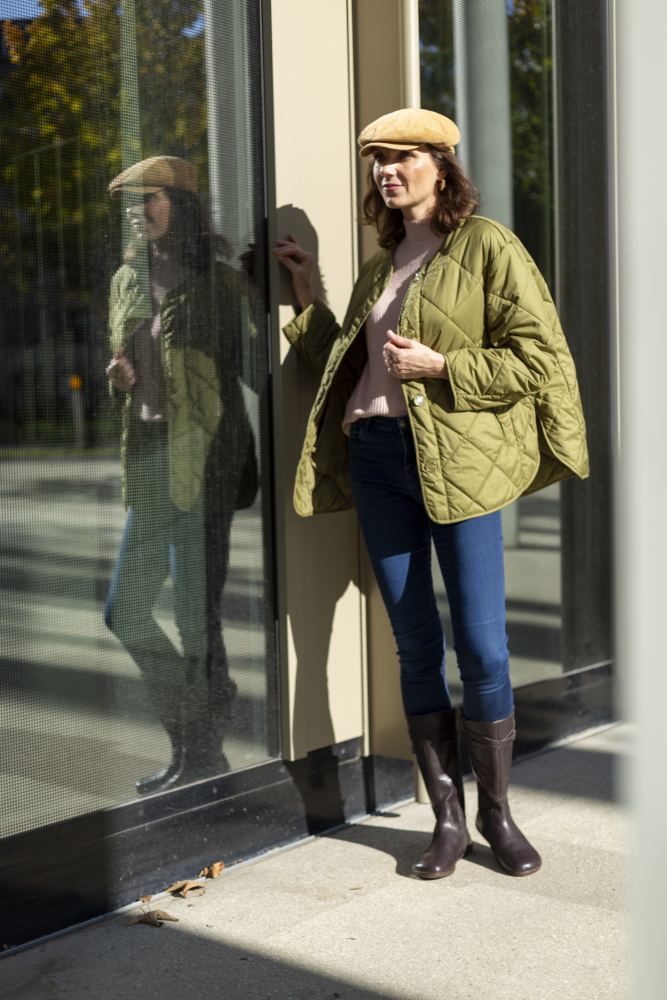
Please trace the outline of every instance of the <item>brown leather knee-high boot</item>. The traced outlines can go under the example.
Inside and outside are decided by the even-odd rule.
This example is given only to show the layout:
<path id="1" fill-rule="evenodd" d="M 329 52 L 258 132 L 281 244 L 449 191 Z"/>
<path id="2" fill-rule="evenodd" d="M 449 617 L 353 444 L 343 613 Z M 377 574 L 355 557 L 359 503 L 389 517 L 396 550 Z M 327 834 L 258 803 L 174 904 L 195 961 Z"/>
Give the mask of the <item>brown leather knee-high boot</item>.
<path id="1" fill-rule="evenodd" d="M 520 876 L 532 874 L 541 867 L 541 858 L 517 826 L 512 817 L 507 797 L 515 731 L 514 713 L 504 719 L 492 722 L 474 721 L 462 718 L 462 725 L 471 764 L 478 786 L 478 798 L 479 808 L 476 823 L 477 829 L 489 843 L 496 859 L 501 867 L 511 875 Z"/>
<path id="2" fill-rule="evenodd" d="M 445 877 L 453 872 L 456 864 L 472 847 L 463 810 L 463 793 L 458 754 L 456 715 L 454 708 L 421 715 L 410 715 L 406 717 L 413 748 L 436 818 L 436 823 L 432 841 L 426 852 L 412 867 L 413 872 L 423 879 L 433 879 Z"/>

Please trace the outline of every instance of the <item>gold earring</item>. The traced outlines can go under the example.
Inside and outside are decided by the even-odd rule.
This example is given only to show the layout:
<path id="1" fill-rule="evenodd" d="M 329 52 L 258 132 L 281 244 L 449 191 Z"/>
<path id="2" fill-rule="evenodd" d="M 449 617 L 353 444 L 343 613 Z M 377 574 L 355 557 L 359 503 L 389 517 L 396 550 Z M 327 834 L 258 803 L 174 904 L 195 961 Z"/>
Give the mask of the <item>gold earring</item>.
<path id="1" fill-rule="evenodd" d="M 439 181 L 439 188 L 442 193 L 446 187 L 446 179 L 442 177 Z"/>

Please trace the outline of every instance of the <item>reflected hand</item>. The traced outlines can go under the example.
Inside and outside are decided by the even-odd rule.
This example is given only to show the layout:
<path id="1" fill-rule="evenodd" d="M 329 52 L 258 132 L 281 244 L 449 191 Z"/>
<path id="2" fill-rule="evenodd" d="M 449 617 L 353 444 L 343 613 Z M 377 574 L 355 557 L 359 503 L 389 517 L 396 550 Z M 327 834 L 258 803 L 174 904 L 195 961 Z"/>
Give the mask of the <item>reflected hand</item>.
<path id="1" fill-rule="evenodd" d="M 286 240 L 279 239 L 275 240 L 273 253 L 284 267 L 291 272 L 294 293 L 303 311 L 316 300 L 312 284 L 312 278 L 315 258 L 312 254 L 301 247 L 293 234 L 289 234 Z"/>
<path id="2" fill-rule="evenodd" d="M 383 349 L 383 355 L 387 369 L 392 376 L 400 380 L 430 378 L 447 378 L 446 358 L 442 355 L 416 340 L 408 339 L 397 335 L 390 329 L 387 333 L 387 342 Z"/>
<path id="3" fill-rule="evenodd" d="M 120 349 L 114 356 L 112 360 L 105 370 L 107 375 L 114 387 L 122 391 L 128 391 L 133 387 L 136 382 L 136 375 L 132 365 L 126 356 L 124 350 Z"/>

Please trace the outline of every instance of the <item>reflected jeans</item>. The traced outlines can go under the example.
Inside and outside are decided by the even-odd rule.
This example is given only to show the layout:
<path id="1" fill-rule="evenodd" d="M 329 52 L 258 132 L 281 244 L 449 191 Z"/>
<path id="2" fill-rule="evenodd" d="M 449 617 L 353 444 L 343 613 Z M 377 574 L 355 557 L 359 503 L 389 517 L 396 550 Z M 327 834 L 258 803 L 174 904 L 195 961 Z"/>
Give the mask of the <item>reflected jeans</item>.
<path id="1" fill-rule="evenodd" d="M 500 511 L 456 523 L 440 525 L 430 520 L 425 509 L 418 474 L 414 444 L 408 418 L 373 417 L 356 421 L 350 428 L 349 455 L 352 492 L 370 559 L 390 620 L 398 650 L 402 696 L 406 714 L 423 714 L 451 707 L 445 676 L 445 636 L 433 588 L 431 546 L 433 542 L 448 598 L 457 661 L 463 688 L 463 713 L 470 720 L 494 721 L 508 717 L 513 709 L 506 630 L 502 530 Z"/>
<path id="2" fill-rule="evenodd" d="M 141 484 L 128 511 L 121 543 L 104 609 L 105 622 L 135 661 L 141 670 L 160 718 L 169 733 L 173 734 L 182 716 L 182 701 L 186 686 L 194 697 L 201 698 L 206 686 L 207 626 L 207 600 L 205 534 L 205 518 L 202 510 L 182 511 L 170 500 L 165 424 L 143 428 L 140 447 L 134 457 L 133 479 Z M 183 648 L 183 657 L 154 618 L 153 607 L 168 575 L 172 578 L 174 593 L 174 615 Z"/>

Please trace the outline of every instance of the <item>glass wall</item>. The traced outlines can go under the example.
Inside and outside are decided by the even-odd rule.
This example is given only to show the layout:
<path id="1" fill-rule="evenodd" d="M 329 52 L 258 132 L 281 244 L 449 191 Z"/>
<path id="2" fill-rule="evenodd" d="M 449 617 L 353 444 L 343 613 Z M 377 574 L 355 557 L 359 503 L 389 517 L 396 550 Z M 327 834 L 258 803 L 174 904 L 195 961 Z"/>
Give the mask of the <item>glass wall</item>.
<path id="1" fill-rule="evenodd" d="M 454 118 L 463 133 L 458 155 L 480 191 L 480 213 L 496 219 L 515 231 L 531 253 L 553 292 L 554 286 L 553 57 L 551 0 L 419 0 L 422 105 Z M 506 565 L 508 631 L 515 687 L 562 673 L 561 511 L 560 488 L 559 483 L 520 500 L 503 511 Z M 440 594 L 445 619 L 447 615 L 444 589 Z M 452 690 L 457 690 L 457 679 L 450 668 Z"/>
<path id="2" fill-rule="evenodd" d="M 261 92 L 261 29 L 258 0 L 40 0 L 0 0 L 0 345 L 0 492 L 4 509 L 0 535 L 1 624 L 0 837 L 258 763 L 278 753 L 270 553 L 261 486 L 267 447 L 263 126 Z"/>

